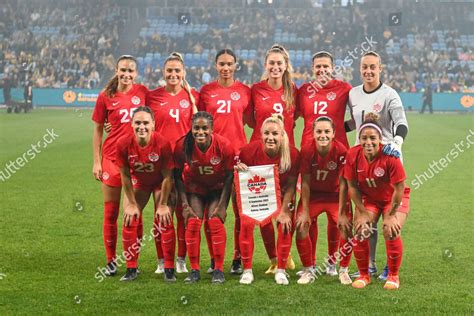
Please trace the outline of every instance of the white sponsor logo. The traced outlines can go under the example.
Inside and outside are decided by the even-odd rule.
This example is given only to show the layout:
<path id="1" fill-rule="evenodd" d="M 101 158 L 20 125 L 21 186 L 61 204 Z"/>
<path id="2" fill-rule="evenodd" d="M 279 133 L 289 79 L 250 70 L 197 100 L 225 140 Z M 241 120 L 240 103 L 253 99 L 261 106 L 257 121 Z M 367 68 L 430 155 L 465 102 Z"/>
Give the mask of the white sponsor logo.
<path id="1" fill-rule="evenodd" d="M 116 106 L 121 102 L 118 101 L 116 102 L 112 102 L 112 106 Z"/>
<path id="2" fill-rule="evenodd" d="M 160 102 L 160 106 L 162 106 L 168 103 L 169 102 Z"/>
<path id="3" fill-rule="evenodd" d="M 210 97 L 213 98 L 214 98 L 218 96 L 218 94 L 211 94 Z"/>
<path id="4" fill-rule="evenodd" d="M 270 98 L 271 97 L 262 97 L 263 102 L 264 101 Z"/>

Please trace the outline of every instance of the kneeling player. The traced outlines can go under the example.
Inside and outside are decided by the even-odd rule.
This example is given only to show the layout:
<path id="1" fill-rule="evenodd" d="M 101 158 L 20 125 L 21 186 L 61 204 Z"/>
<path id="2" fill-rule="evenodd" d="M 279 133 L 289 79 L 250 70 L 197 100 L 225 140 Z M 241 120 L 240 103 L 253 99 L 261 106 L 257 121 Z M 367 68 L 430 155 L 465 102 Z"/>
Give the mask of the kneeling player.
<path id="1" fill-rule="evenodd" d="M 339 180 L 342 174 L 347 148 L 341 143 L 335 139 L 335 129 L 332 120 L 326 116 L 322 116 L 313 121 L 313 141 L 307 144 L 302 148 L 301 157 L 302 195 L 298 205 L 296 222 L 297 230 L 296 243 L 304 269 L 298 282 L 300 284 L 312 283 L 315 279 L 315 273 L 313 269 L 315 262 L 316 244 L 318 235 L 317 218 L 324 211 L 328 217 L 327 235 L 328 241 L 328 259 L 326 273 L 332 276 L 337 276 L 336 260 L 341 254 L 337 253 L 340 235 L 338 228 L 339 194 Z M 351 253 L 344 253 L 341 263 L 341 274 L 340 279 L 343 284 L 350 284 L 351 281 L 347 271 Z M 341 240 L 341 246 L 346 241 Z"/>
<path id="2" fill-rule="evenodd" d="M 225 283 L 223 269 L 226 241 L 226 233 L 224 224 L 227 206 L 229 202 L 233 177 L 233 163 L 235 154 L 229 141 L 223 137 L 213 133 L 213 118 L 208 112 L 200 111 L 193 115 L 191 131 L 178 141 L 174 153 L 176 165 L 174 173 L 178 193 L 183 205 L 184 216 L 187 223 L 185 237 L 188 254 L 192 270 L 185 280 L 186 283 L 194 283 L 200 280 L 200 250 L 201 228 L 205 215 L 207 219 L 211 236 L 215 267 L 212 276 L 212 283 Z M 205 209 L 209 210 L 209 214 L 205 214 Z"/>
<path id="3" fill-rule="evenodd" d="M 152 110 L 148 107 L 142 106 L 133 113 L 132 120 L 133 134 L 121 138 L 117 143 L 117 164 L 120 170 L 124 191 L 129 201 L 128 205 L 124 211 L 124 220 L 122 232 L 122 238 L 124 249 L 128 254 L 126 263 L 127 269 L 126 273 L 120 280 L 125 281 L 134 280 L 137 276 L 137 262 L 140 249 L 140 240 L 143 234 L 143 226 L 139 225 L 143 211 L 152 193 L 154 198 L 156 209 L 156 216 L 159 220 L 160 226 L 157 233 L 162 234 L 162 242 L 164 251 L 165 267 L 165 281 L 176 281 L 174 274 L 175 232 L 172 220 L 172 213 L 167 205 L 170 192 L 172 188 L 172 179 L 173 159 L 170 144 L 154 131 L 155 124 Z"/>
<path id="4" fill-rule="evenodd" d="M 299 152 L 294 146 L 290 145 L 289 140 L 284 128 L 283 116 L 274 114 L 263 122 L 261 129 L 261 140 L 257 140 L 247 145 L 242 148 L 239 157 L 240 160 L 236 166 L 237 170 L 242 171 L 247 170 L 249 166 L 253 166 L 274 164 L 279 167 L 280 175 L 280 182 L 282 201 L 282 209 L 277 218 L 278 228 L 277 253 L 277 271 L 275 275 L 275 280 L 277 284 L 287 285 L 289 283 L 287 275 L 285 271 L 291 247 L 293 227 L 293 215 L 291 211 L 295 193 L 299 166 Z M 252 264 L 254 244 L 254 223 L 249 221 L 241 217 L 240 244 L 241 252 L 244 270 L 240 280 L 240 284 L 251 284 L 254 279 L 252 268 Z M 268 225 L 274 225 L 271 221 Z"/>
<path id="5" fill-rule="evenodd" d="M 381 215 L 383 216 L 383 233 L 385 239 L 389 270 L 389 274 L 384 289 L 398 289 L 400 284 L 398 274 L 402 259 L 403 247 L 400 235 L 403 226 L 406 220 L 409 209 L 409 188 L 405 186 L 404 182 L 406 178 L 404 169 L 400 159 L 382 154 L 382 131 L 377 122 L 377 116 L 369 112 L 359 130 L 359 138 L 360 144 L 349 150 L 346 159 L 346 165 L 344 169 L 344 176 L 348 183 L 350 197 L 354 201 L 356 208 L 354 225 L 357 240 L 354 251 L 360 275 L 351 285 L 355 288 L 363 288 L 369 284 L 371 280 L 368 270 L 369 266 L 369 246 L 368 239 L 373 231 L 373 227 Z"/>

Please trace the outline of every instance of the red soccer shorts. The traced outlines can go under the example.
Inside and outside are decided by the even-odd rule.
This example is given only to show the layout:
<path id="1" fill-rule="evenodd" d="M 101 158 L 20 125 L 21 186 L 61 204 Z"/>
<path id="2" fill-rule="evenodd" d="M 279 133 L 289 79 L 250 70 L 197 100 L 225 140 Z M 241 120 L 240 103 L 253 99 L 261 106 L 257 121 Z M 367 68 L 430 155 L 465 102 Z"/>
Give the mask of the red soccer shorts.
<path id="1" fill-rule="evenodd" d="M 389 212 L 391 208 L 391 201 L 387 202 L 382 202 L 375 201 L 365 196 L 362 200 L 363 200 L 364 207 L 365 207 L 367 211 L 378 214 L 381 212 L 384 214 Z M 401 204 L 397 212 L 401 212 L 407 214 L 409 213 L 410 187 L 405 187 L 404 192 L 404 196 L 403 196 Z"/>
<path id="2" fill-rule="evenodd" d="M 103 156 L 102 163 L 102 183 L 112 187 L 120 187 L 122 186 L 121 181 L 120 169 L 119 168 L 113 161 L 104 157 Z"/>

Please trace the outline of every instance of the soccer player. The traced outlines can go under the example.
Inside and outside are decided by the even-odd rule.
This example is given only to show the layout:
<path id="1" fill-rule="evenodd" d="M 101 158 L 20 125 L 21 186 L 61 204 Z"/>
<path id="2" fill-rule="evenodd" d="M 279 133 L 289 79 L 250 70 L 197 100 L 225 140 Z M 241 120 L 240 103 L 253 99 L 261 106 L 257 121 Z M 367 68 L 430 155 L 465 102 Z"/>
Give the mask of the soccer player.
<path id="1" fill-rule="evenodd" d="M 96 180 L 101 180 L 104 202 L 103 238 L 106 251 L 107 265 L 107 275 L 111 276 L 116 274 L 116 267 L 117 220 L 119 213 L 121 190 L 121 182 L 120 171 L 116 163 L 116 143 L 119 138 L 132 132 L 130 121 L 133 111 L 138 107 L 144 105 L 148 91 L 145 86 L 134 83 L 137 73 L 137 61 L 133 56 L 125 55 L 118 58 L 114 75 L 99 95 L 92 116 L 94 122 L 93 141 L 93 174 Z M 113 127 L 102 144 L 104 125 L 106 121 L 111 123 Z M 140 218 L 139 231 L 143 232 L 143 224 Z M 128 203 L 126 195 L 123 202 L 125 208 Z"/>
<path id="2" fill-rule="evenodd" d="M 295 145 L 293 131 L 297 114 L 295 102 L 297 90 L 292 78 L 293 68 L 287 50 L 281 45 L 275 44 L 265 53 L 264 65 L 265 71 L 260 82 L 254 84 L 251 89 L 251 103 L 248 109 L 250 116 L 254 121 L 250 124 L 254 127 L 250 142 L 261 139 L 261 128 L 264 120 L 275 113 L 280 114 L 284 117 L 285 130 L 291 145 Z M 261 227 L 262 238 L 264 241 L 267 253 L 271 261 L 271 265 L 266 272 L 268 274 L 274 274 L 277 269 L 277 265 L 275 243 L 275 235 L 273 223 Z M 290 256 L 288 263 L 288 268 L 294 269 L 294 262 Z"/>
<path id="3" fill-rule="evenodd" d="M 158 233 L 162 235 L 161 241 L 164 250 L 165 268 L 164 280 L 170 282 L 175 282 L 174 266 L 175 244 L 176 239 L 171 210 L 167 205 L 170 192 L 173 186 L 172 173 L 174 162 L 170 144 L 163 136 L 154 131 L 155 124 L 152 110 L 145 106 L 139 106 L 132 115 L 132 125 L 134 134 L 124 136 L 117 141 L 117 154 L 116 163 L 120 170 L 121 178 L 125 194 L 129 202 L 124 211 L 124 218 L 122 230 L 122 238 L 124 250 L 130 255 L 126 257 L 127 272 L 120 281 L 130 281 L 136 279 L 137 275 L 138 256 L 140 249 L 141 233 L 138 226 L 141 219 L 143 210 L 152 194 L 155 202 L 156 214 L 158 221 Z"/>
<path id="4" fill-rule="evenodd" d="M 250 88 L 234 78 L 234 74 L 237 66 L 237 59 L 233 51 L 229 49 L 222 49 L 216 55 L 215 62 L 215 66 L 218 76 L 217 80 L 203 86 L 200 91 L 199 105 L 198 107 L 200 111 L 207 111 L 213 116 L 214 122 L 214 133 L 221 135 L 228 139 L 231 143 L 235 152 L 238 154 L 240 150 L 247 142 L 244 127 L 244 123 L 249 123 L 248 113 L 247 109 L 250 102 Z M 232 274 L 242 274 L 239 242 L 240 222 L 239 213 L 235 198 L 235 193 L 233 190 L 232 197 L 232 204 L 235 218 L 234 231 L 234 255 L 231 270 Z M 208 245 L 213 244 L 209 239 L 209 230 L 205 221 L 205 226 L 206 238 L 208 238 Z M 211 272 L 214 267 L 213 261 L 211 261 L 211 268 L 207 271 Z M 212 251 L 212 247 L 208 250 Z"/>
<path id="5" fill-rule="evenodd" d="M 303 84 L 298 91 L 297 102 L 300 116 L 304 118 L 304 127 L 301 144 L 309 143 L 313 143 L 313 122 L 319 117 L 326 116 L 332 119 L 336 128 L 335 133 L 336 139 L 349 149 L 349 144 L 347 139 L 344 120 L 346 107 L 348 103 L 349 93 L 352 87 L 349 83 L 333 78 L 333 57 L 329 52 L 322 51 L 314 54 L 312 60 L 312 68 L 314 77 L 313 81 Z"/>
<path id="6" fill-rule="evenodd" d="M 381 59 L 378 53 L 372 51 L 368 51 L 362 56 L 360 64 L 360 72 L 363 82 L 363 84 L 353 88 L 349 94 L 349 104 L 352 116 L 352 120 L 348 121 L 348 129 L 358 131 L 364 119 L 365 114 L 372 112 L 377 113 L 380 117 L 379 124 L 382 130 L 383 153 L 402 158 L 402 145 L 408 133 L 408 124 L 402 102 L 397 92 L 392 88 L 382 82 L 380 77 L 383 69 Z M 371 235 L 370 244 L 370 252 L 371 258 L 369 266 L 369 270 L 371 274 L 377 274 L 376 261 L 377 230 Z M 385 266 L 383 273 L 380 275 L 380 279 L 385 280 L 388 274 L 388 266 Z M 356 145 L 360 141 L 356 138 Z M 358 276 L 357 272 L 352 276 Z"/>
<path id="7" fill-rule="evenodd" d="M 175 147 L 177 140 L 186 134 L 191 128 L 191 120 L 192 116 L 197 110 L 197 105 L 199 101 L 199 96 L 198 92 L 191 88 L 185 78 L 186 74 L 184 61 L 180 53 L 173 52 L 166 59 L 163 66 L 163 75 L 167 86 L 158 88 L 150 92 L 147 99 L 147 103 L 153 110 L 155 117 L 156 131 L 170 142 L 172 149 Z M 182 213 L 181 203 L 178 200 L 176 209 L 178 244 L 178 254 L 176 262 L 176 273 L 188 273 L 185 260 L 186 252 L 184 219 Z M 157 234 L 155 241 L 155 245 L 157 250 L 158 264 L 155 273 L 159 274 L 164 272 L 164 263 L 160 241 L 161 235 Z M 176 200 L 176 194 L 172 191 L 172 199 Z M 155 226 L 157 226 L 157 219 L 155 216 Z"/>
<path id="8" fill-rule="evenodd" d="M 400 236 L 401 230 L 406 220 L 409 209 L 409 188 L 405 186 L 404 182 L 406 178 L 404 169 L 400 159 L 387 155 L 381 154 L 382 150 L 383 129 L 377 122 L 377 115 L 369 113 L 359 129 L 358 137 L 360 144 L 350 149 L 347 154 L 344 176 L 348 183 L 349 194 L 356 207 L 354 222 L 355 232 L 357 240 L 354 251 L 360 275 L 351 285 L 355 288 L 363 288 L 369 284 L 371 280 L 369 272 L 369 245 L 368 238 L 374 229 L 374 225 L 382 214 L 383 222 L 383 232 L 385 240 L 389 272 L 384 289 L 398 289 L 400 285 L 398 274 L 402 259 L 403 251 L 403 244 Z"/>
<path id="9" fill-rule="evenodd" d="M 306 285 L 315 281 L 315 261 L 316 245 L 318 234 L 317 219 L 320 214 L 326 212 L 328 219 L 327 233 L 328 243 L 328 260 L 325 273 L 332 276 L 337 276 L 336 264 L 338 245 L 340 244 L 339 258 L 347 240 L 341 240 L 338 228 L 339 196 L 339 180 L 342 174 L 347 148 L 342 143 L 335 139 L 335 127 L 332 119 L 326 116 L 320 116 L 313 122 L 313 141 L 305 144 L 301 151 L 301 162 L 300 171 L 302 178 L 301 198 L 297 207 L 296 227 L 297 231 L 296 244 L 304 268 L 298 283 Z M 352 283 L 348 273 L 348 268 L 350 261 L 350 253 L 344 253 L 341 260 L 340 277 L 341 283 L 346 284 Z M 309 234 L 309 230 L 314 230 L 314 243 Z"/>
<path id="10" fill-rule="evenodd" d="M 200 111 L 193 115 L 192 128 L 185 137 L 181 138 L 175 148 L 174 154 L 176 165 L 174 173 L 176 185 L 184 211 L 183 213 L 186 221 L 186 242 L 188 254 L 192 269 L 185 281 L 187 283 L 194 283 L 200 280 L 200 232 L 204 216 L 206 216 L 210 230 L 215 266 L 212 277 L 212 283 L 225 283 L 223 269 L 226 241 L 226 234 L 224 223 L 232 187 L 234 158 L 235 154 L 229 140 L 213 132 L 213 118 L 208 112 Z M 209 209 L 209 214 L 205 214 L 205 209 Z"/>
<path id="11" fill-rule="evenodd" d="M 280 184 L 282 200 L 282 208 L 276 220 L 278 225 L 278 240 L 277 245 L 278 257 L 277 270 L 275 274 L 275 280 L 277 284 L 284 285 L 289 284 L 288 277 L 285 271 L 292 243 L 293 221 L 294 214 L 292 212 L 300 161 L 298 150 L 290 144 L 285 128 L 282 115 L 280 114 L 274 114 L 265 120 L 261 126 L 261 140 L 257 140 L 245 146 L 241 150 L 236 168 L 240 171 L 248 170 L 248 166 L 253 166 L 273 164 L 277 165 L 279 169 Z M 240 279 L 240 284 L 251 284 L 254 279 L 252 268 L 254 241 L 253 233 L 255 224 L 241 217 L 240 247 L 244 269 Z"/>

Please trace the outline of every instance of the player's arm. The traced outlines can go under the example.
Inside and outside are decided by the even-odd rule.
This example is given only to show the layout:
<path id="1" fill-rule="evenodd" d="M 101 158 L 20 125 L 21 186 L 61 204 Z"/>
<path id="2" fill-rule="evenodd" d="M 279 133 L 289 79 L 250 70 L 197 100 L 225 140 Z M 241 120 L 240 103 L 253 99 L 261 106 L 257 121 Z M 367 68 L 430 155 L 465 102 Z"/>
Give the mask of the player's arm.
<path id="1" fill-rule="evenodd" d="M 96 180 L 101 180 L 102 176 L 102 165 L 101 161 L 102 146 L 103 132 L 103 128 L 104 124 L 100 123 L 94 122 L 93 137 L 93 174 Z"/>
<path id="2" fill-rule="evenodd" d="M 161 186 L 161 192 L 159 202 L 156 207 L 156 211 L 155 213 L 161 224 L 165 226 L 170 225 L 172 221 L 172 215 L 170 210 L 168 206 L 168 201 L 170 193 L 172 189 L 173 184 L 172 175 L 172 170 L 168 169 L 164 169 L 160 171 L 162 172 L 163 180 Z"/>
<path id="3" fill-rule="evenodd" d="M 301 195 L 302 211 L 299 215 L 296 220 L 296 229 L 302 231 L 306 228 L 304 227 L 310 225 L 309 207 L 310 195 L 310 179 L 311 175 L 309 174 L 302 174 L 301 189 Z"/>
<path id="4" fill-rule="evenodd" d="M 290 232 L 292 224 L 291 221 L 291 210 L 289 210 L 293 208 L 293 198 L 295 195 L 296 189 L 297 177 L 291 175 L 288 179 L 286 189 L 284 193 L 282 204 L 282 208 L 277 218 L 277 222 L 281 224 L 284 232 Z"/>
<path id="5" fill-rule="evenodd" d="M 359 213 L 355 217 L 354 225 L 355 227 L 355 231 L 358 235 L 364 229 L 368 227 L 369 223 L 369 218 L 366 210 L 363 204 L 359 188 L 355 180 L 347 180 L 349 193 L 351 199 L 354 203 L 356 208 L 356 213 Z"/>
<path id="6" fill-rule="evenodd" d="M 220 197 L 218 204 L 216 208 L 211 216 L 215 216 L 216 215 L 223 221 L 225 221 L 226 215 L 226 210 L 229 203 L 231 192 L 233 180 L 233 171 L 229 170 L 225 172 L 224 184 Z"/>
<path id="7" fill-rule="evenodd" d="M 350 202 L 348 199 L 348 185 L 346 180 L 343 176 L 339 176 L 339 207 L 338 226 L 339 230 L 347 233 L 352 232 L 352 223 L 349 219 L 349 212 L 351 212 L 350 208 L 348 207 Z"/>
<path id="8" fill-rule="evenodd" d="M 384 228 L 389 229 L 391 238 L 394 238 L 399 235 L 401 230 L 401 226 L 398 221 L 397 214 L 396 216 L 397 211 L 401 204 L 404 192 L 404 181 L 403 181 L 393 184 L 394 190 L 392 197 L 391 208 L 388 214 L 388 216 L 384 217 L 383 224 Z"/>
<path id="9" fill-rule="evenodd" d="M 404 108 L 401 99 L 396 91 L 394 91 L 389 95 L 388 105 L 389 113 L 395 129 L 395 133 L 393 142 L 386 144 L 383 148 L 383 153 L 397 158 L 401 156 L 401 148 L 404 141 L 408 133 L 408 123 L 406 117 Z"/>
<path id="10" fill-rule="evenodd" d="M 175 185 L 179 199 L 181 201 L 183 208 L 183 213 L 186 223 L 187 219 L 191 216 L 198 217 L 195 213 L 190 206 L 188 202 L 187 197 L 185 190 L 185 186 L 183 181 L 182 178 L 183 169 L 179 168 L 175 168 L 173 169 L 174 181 Z"/>
<path id="11" fill-rule="evenodd" d="M 129 166 L 125 165 L 122 167 L 120 167 L 120 171 L 121 177 L 122 187 L 127 198 L 129 202 L 128 206 L 124 210 L 124 218 L 123 218 L 125 226 L 129 226 L 135 216 L 137 220 L 140 215 L 140 211 L 138 205 L 136 201 L 130 174 Z"/>
<path id="12" fill-rule="evenodd" d="M 356 124 L 354 118 L 352 107 L 352 102 L 351 104 L 350 96 L 347 101 L 346 106 L 349 110 L 349 111 L 351 118 L 348 120 L 344 122 L 344 125 L 346 133 L 349 132 L 350 132 L 356 129 Z"/>

